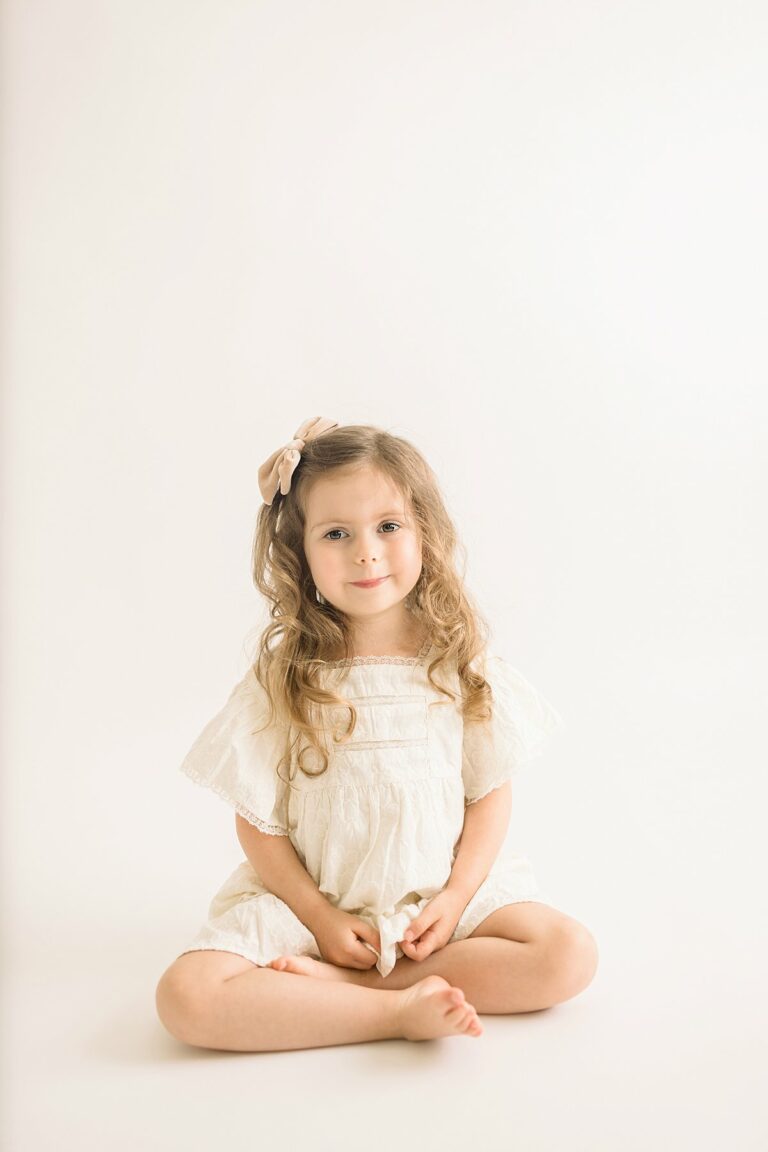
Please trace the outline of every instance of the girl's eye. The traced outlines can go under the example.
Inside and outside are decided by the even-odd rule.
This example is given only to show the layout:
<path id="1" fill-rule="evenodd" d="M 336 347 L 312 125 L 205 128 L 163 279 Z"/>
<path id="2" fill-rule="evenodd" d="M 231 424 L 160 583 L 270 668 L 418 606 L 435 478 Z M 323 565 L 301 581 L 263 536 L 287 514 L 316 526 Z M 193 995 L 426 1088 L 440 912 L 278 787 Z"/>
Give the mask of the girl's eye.
<path id="1" fill-rule="evenodd" d="M 331 538 L 337 541 L 338 537 L 333 537 L 333 533 L 344 532 L 342 529 L 333 529 L 326 533 L 324 538 L 328 539 Z M 395 522 L 384 522 L 381 527 L 391 526 L 399 530 L 400 525 Z M 387 534 L 392 534 L 394 533 L 388 532 Z"/>

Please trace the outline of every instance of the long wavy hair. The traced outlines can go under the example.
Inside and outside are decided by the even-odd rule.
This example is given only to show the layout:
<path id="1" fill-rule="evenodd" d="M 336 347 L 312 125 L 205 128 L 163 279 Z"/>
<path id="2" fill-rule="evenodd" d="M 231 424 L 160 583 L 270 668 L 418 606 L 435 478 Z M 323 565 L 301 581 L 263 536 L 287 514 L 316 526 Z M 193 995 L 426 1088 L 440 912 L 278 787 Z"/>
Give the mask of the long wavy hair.
<path id="1" fill-rule="evenodd" d="M 271 622 L 264 628 L 251 655 L 253 672 L 268 697 L 270 712 L 266 727 L 275 722 L 287 731 L 285 752 L 278 767 L 295 765 L 309 776 L 320 775 L 327 770 L 332 744 L 342 743 L 354 733 L 358 712 L 352 703 L 336 691 L 324 673 L 351 659 L 351 632 L 348 617 L 330 602 L 318 603 L 304 547 L 307 497 L 314 481 L 334 471 L 368 465 L 387 477 L 398 489 L 421 537 L 422 572 L 405 605 L 424 626 L 436 652 L 426 672 L 434 689 L 457 702 L 457 695 L 433 676 L 443 666 L 457 671 L 461 692 L 459 707 L 465 722 L 484 722 L 491 717 L 492 693 L 484 673 L 489 628 L 463 585 L 467 556 L 446 509 L 436 476 L 420 452 L 408 441 L 371 425 L 346 425 L 332 430 L 306 442 L 285 497 L 278 491 L 271 505 L 261 504 L 252 547 L 253 582 L 270 604 Z M 346 727 L 331 722 L 340 707 L 349 718 Z M 319 764 L 317 771 L 307 769 L 307 756 Z M 342 661 L 334 660 L 334 653 L 347 653 Z"/>

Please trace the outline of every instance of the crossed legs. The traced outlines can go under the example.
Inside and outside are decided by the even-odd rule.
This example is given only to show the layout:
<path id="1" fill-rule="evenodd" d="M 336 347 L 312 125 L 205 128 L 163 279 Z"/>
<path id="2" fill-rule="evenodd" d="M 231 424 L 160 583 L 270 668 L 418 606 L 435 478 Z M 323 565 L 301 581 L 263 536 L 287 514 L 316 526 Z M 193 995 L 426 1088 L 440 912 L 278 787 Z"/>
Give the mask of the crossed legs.
<path id="1" fill-rule="evenodd" d="M 540 1010 L 573 997 L 590 983 L 597 966 L 597 947 L 586 927 L 545 904 L 529 901 L 497 909 L 467 939 L 449 944 L 420 963 L 402 956 L 386 980 L 376 970 L 341 969 L 307 957 L 286 957 L 292 964 L 283 970 L 258 967 L 235 953 L 207 950 L 186 953 L 176 959 L 162 977 L 157 990 L 157 1014 L 170 1033 L 190 1045 L 240 1051 L 268 1051 L 332 1045 L 398 1037 L 420 1039 L 459 1034 L 478 1036 L 482 1031 L 475 1013 L 498 1014 Z"/>
<path id="2" fill-rule="evenodd" d="M 376 990 L 403 990 L 430 975 L 439 975 L 463 992 L 479 1014 L 505 1014 L 540 1010 L 571 998 L 586 988 L 594 976 L 598 961 L 597 946 L 590 932 L 578 921 L 543 903 L 527 901 L 503 906 L 490 915 L 464 940 L 450 943 L 419 962 L 402 956 L 388 977 L 382 977 L 377 968 L 362 970 L 335 967 L 307 957 L 286 957 L 285 970 L 340 980 Z"/>

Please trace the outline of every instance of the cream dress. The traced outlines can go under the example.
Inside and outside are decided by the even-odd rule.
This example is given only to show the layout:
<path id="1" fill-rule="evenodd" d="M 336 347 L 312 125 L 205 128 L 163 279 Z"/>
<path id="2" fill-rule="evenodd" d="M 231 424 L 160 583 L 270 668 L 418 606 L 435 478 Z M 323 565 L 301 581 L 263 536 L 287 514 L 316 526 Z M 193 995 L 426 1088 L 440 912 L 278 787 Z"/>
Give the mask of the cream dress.
<path id="1" fill-rule="evenodd" d="M 322 672 L 327 681 L 357 708 L 357 725 L 349 741 L 335 747 L 327 772 L 314 778 L 298 770 L 289 785 L 275 772 L 283 741 L 275 728 L 255 733 L 267 721 L 266 697 L 251 668 L 235 687 L 221 710 L 202 730 L 180 767 L 194 781 L 215 791 L 249 822 L 271 835 L 288 835 L 300 861 L 331 904 L 366 921 L 380 933 L 376 967 L 385 978 L 403 953 L 398 944 L 408 926 L 449 880 L 466 807 L 510 779 L 525 763 L 538 756 L 562 718 L 521 674 L 500 657 L 488 654 L 485 673 L 495 699 L 491 723 L 465 725 L 455 704 L 432 687 L 425 674 L 433 649 L 428 642 L 417 657 L 360 657 L 329 663 Z M 270 892 L 247 858 L 228 878 L 210 902 L 208 918 L 184 951 L 211 949 L 234 952 L 263 967 L 282 954 L 321 956 L 314 936 L 283 901 Z M 501 850 L 488 875 L 466 907 L 450 941 L 465 939 L 491 912 L 508 904 L 532 900 L 552 904 L 539 889 L 529 860 Z M 435 677 L 459 693 L 458 673 L 449 677 L 444 666 L 436 670 Z M 348 719 L 349 709 L 342 708 L 337 716 Z"/>

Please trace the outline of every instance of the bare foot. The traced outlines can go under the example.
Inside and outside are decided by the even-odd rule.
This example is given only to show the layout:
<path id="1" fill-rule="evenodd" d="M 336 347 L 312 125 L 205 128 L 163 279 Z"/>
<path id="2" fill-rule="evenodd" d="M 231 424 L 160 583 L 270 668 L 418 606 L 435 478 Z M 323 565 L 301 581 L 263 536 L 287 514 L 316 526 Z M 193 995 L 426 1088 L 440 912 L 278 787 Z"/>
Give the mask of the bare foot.
<path id="1" fill-rule="evenodd" d="M 351 982 L 349 971 L 327 962 L 307 956 L 285 955 L 274 959 L 268 966 L 276 970 L 305 975 L 337 982 Z"/>
<path id="2" fill-rule="evenodd" d="M 398 993 L 402 998 L 399 1014 L 400 1023 L 403 1037 L 409 1040 L 418 1041 L 460 1034 L 480 1036 L 483 1030 L 479 1022 L 474 1007 L 467 1002 L 461 989 L 452 986 L 442 976 L 430 975 Z"/>

